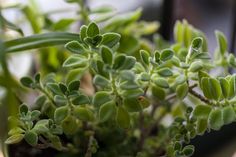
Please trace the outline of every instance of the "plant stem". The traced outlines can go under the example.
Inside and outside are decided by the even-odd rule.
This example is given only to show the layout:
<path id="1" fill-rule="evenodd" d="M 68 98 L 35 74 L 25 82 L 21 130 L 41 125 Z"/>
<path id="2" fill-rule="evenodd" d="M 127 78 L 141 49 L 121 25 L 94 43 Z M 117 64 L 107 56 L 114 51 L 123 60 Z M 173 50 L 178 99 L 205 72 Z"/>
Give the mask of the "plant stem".
<path id="1" fill-rule="evenodd" d="M 82 19 L 85 25 L 86 23 L 86 25 L 89 24 L 90 21 L 89 16 L 89 10 L 88 5 L 87 7 L 84 0 L 80 0 L 82 1 L 79 1 L 79 5 L 81 10 L 80 13 L 82 17 Z"/>
<path id="2" fill-rule="evenodd" d="M 211 104 L 213 103 L 209 101 L 211 100 L 209 100 L 200 94 L 195 91 L 191 88 L 189 88 L 189 90 L 190 94 L 191 94 L 203 102 L 207 104 Z"/>
<path id="3" fill-rule="evenodd" d="M 43 88 L 42 87 L 41 85 L 38 89 L 51 101 L 55 108 L 56 106 L 56 104 L 54 100 L 50 94 Z"/>
<path id="4" fill-rule="evenodd" d="M 92 153 L 93 142 L 94 138 L 93 133 L 89 138 L 88 147 L 87 151 L 85 155 L 85 157 L 92 157 L 93 151 Z"/>
<path id="5" fill-rule="evenodd" d="M 139 151 L 140 150 L 142 149 L 146 136 L 145 138 L 146 135 L 145 134 L 146 130 L 145 132 L 145 127 L 143 126 L 144 122 L 144 118 L 143 111 L 140 111 L 139 118 L 139 123 L 140 133 L 141 131 L 140 139 L 138 143 L 138 147 L 137 145 Z"/>
<path id="6" fill-rule="evenodd" d="M 175 93 L 171 95 L 165 100 L 169 101 L 175 98 L 176 98 L 176 94 Z M 196 87 L 197 87 L 197 84 L 192 84 L 194 85 L 189 86 L 189 90 L 190 88 L 191 90 Z"/>
<path id="7" fill-rule="evenodd" d="M 118 105 L 121 105 L 122 103 L 122 99 L 117 90 L 115 79 L 115 76 L 112 74 L 110 74 L 111 81 L 112 87 L 112 92 L 115 96 L 115 100 Z"/>

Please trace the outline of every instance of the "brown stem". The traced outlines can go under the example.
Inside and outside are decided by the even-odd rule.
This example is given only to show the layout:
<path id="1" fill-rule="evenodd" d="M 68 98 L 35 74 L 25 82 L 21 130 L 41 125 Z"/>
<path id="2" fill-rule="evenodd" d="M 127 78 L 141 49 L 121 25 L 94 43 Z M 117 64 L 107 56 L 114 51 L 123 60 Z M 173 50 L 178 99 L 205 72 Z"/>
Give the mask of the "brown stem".
<path id="1" fill-rule="evenodd" d="M 92 157 L 92 150 L 94 137 L 93 134 L 89 137 L 89 139 L 87 151 L 85 155 L 85 157 Z"/>
<path id="2" fill-rule="evenodd" d="M 193 88 L 189 88 L 189 90 L 190 94 L 191 94 L 196 97 L 203 102 L 207 104 L 211 104 L 211 102 L 206 98 L 192 89 Z"/>
<path id="3" fill-rule="evenodd" d="M 167 101 L 169 101 L 175 98 L 176 98 L 177 95 L 175 93 L 166 98 Z M 192 84 L 194 85 L 189 86 L 189 90 L 190 88 L 191 90 L 196 87 L 197 87 L 197 84 Z"/>
<path id="4" fill-rule="evenodd" d="M 144 136 L 145 132 L 145 129 L 143 125 L 144 125 L 144 118 L 143 111 L 140 111 L 139 118 L 139 127 L 141 132 L 140 139 L 138 143 L 138 149 L 140 150 L 143 146 L 143 145 L 145 138 L 145 134 Z"/>

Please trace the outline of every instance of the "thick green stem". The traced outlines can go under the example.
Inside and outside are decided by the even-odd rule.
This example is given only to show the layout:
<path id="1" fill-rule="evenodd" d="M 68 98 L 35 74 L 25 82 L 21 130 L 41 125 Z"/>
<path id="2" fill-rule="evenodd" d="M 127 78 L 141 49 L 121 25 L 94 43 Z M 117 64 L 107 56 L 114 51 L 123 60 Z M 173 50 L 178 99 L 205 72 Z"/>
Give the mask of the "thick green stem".
<path id="1" fill-rule="evenodd" d="M 40 86 L 38 89 L 51 101 L 54 106 L 55 108 L 56 106 L 56 104 L 53 98 L 44 88 Z"/>
<path id="2" fill-rule="evenodd" d="M 85 4 L 84 0 L 80 0 L 82 1 L 79 1 L 79 5 L 81 10 L 80 13 L 80 14 L 82 18 L 82 22 L 83 20 L 84 24 L 87 24 L 85 25 L 89 24 L 90 21 L 89 16 L 89 9 L 87 5 Z"/>

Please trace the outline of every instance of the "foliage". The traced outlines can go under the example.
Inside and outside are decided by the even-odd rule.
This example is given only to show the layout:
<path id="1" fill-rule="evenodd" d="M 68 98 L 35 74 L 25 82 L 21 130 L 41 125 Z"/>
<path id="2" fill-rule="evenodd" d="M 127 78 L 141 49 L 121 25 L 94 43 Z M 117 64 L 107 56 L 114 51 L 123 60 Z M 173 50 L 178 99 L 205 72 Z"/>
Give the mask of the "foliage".
<path id="1" fill-rule="evenodd" d="M 15 144 L 24 140 L 33 147 L 40 149 L 53 148 L 57 150 L 59 154 L 63 154 L 89 157 L 94 156 L 98 157 L 109 156 L 127 156 L 148 157 L 153 156 L 186 157 L 194 154 L 194 146 L 189 144 L 192 139 L 211 130 L 219 130 L 222 126 L 234 122 L 236 118 L 235 112 L 236 76 L 228 74 L 228 67 L 234 68 L 236 64 L 236 58 L 227 52 L 227 42 L 222 32 L 216 31 L 217 47 L 215 53 L 215 59 L 211 59 L 207 51 L 207 42 L 203 33 L 184 21 L 177 21 L 174 30 L 175 43 L 167 43 L 159 39 L 157 43 L 147 44 L 142 35 L 155 32 L 152 24 L 137 21 L 140 15 L 140 10 L 124 15 L 118 15 L 113 18 L 107 18 L 102 28 L 96 22 L 89 22 L 89 13 L 80 0 L 68 0 L 68 2 L 81 4 L 81 14 L 87 24 L 81 26 L 79 34 L 61 33 L 49 33 L 30 36 L 3 42 L 3 52 L 10 53 L 31 49 L 65 44 L 65 48 L 72 53 L 63 61 L 62 68 L 64 72 L 60 76 L 51 73 L 43 76 L 39 73 L 21 78 L 20 82 L 25 87 L 31 90 L 35 90 L 40 93 L 31 109 L 24 102 L 19 108 L 18 114 L 8 119 L 18 124 L 8 132 L 9 137 L 4 143 L 9 144 Z M 224 67 L 219 76 L 208 75 L 210 71 L 218 67 Z M 83 84 L 90 83 L 93 92 L 88 92 Z M 99 8 L 96 12 L 110 12 L 111 8 Z M 169 115 L 172 119 L 171 124 L 167 126 L 165 119 Z M 145 29 L 147 25 L 150 29 Z M 89 80 L 84 81 L 84 77 Z"/>

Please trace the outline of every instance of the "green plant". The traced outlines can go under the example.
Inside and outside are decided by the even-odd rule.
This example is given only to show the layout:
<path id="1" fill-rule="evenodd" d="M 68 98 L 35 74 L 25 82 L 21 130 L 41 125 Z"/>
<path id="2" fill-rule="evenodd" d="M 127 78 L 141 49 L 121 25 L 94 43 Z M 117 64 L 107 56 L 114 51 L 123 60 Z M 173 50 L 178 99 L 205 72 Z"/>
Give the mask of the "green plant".
<path id="1" fill-rule="evenodd" d="M 66 72 L 60 77 L 52 73 L 42 77 L 39 73 L 31 77 L 23 77 L 20 81 L 23 86 L 33 90 L 37 90 L 40 94 L 33 105 L 34 107 L 31 111 L 25 103 L 20 106 L 18 115 L 8 119 L 18 124 L 9 131 L 9 137 L 4 143 L 9 144 L 20 143 L 23 139 L 31 146 L 40 149 L 52 148 L 56 149 L 58 154 L 74 155 L 88 157 L 95 156 L 99 157 L 108 156 L 135 156 L 140 157 L 163 156 L 178 157 L 191 156 L 194 152 L 194 146 L 189 144 L 190 140 L 199 135 L 203 135 L 206 131 L 218 130 L 224 125 L 234 122 L 236 118 L 235 112 L 236 76 L 228 73 L 228 68 L 236 67 L 236 58 L 227 52 L 227 42 L 222 32 L 216 31 L 217 47 L 215 53 L 215 59 L 212 60 L 207 52 L 207 44 L 204 34 L 186 22 L 177 21 L 174 30 L 175 44 L 167 43 L 156 36 L 153 44 L 154 50 L 149 46 L 145 45 L 141 36 L 136 37 L 138 42 L 123 43 L 123 48 L 135 47 L 139 44 L 138 48 L 127 53 L 122 53 L 124 49 L 120 49 L 120 42 L 123 36 L 133 36 L 130 34 L 126 35 L 117 28 L 122 20 L 125 28 L 129 30 L 138 24 L 127 20 L 128 19 L 121 19 L 100 29 L 96 23 L 91 22 L 87 25 L 80 26 L 80 34 L 55 33 L 32 36 L 4 42 L 3 51 L 7 53 L 48 46 L 65 44 L 65 48 L 72 53 L 64 62 L 62 67 Z M 82 86 L 84 82 L 82 78 L 88 76 L 94 92 L 89 92 Z M 223 67 L 221 72 L 218 76 L 209 75 L 210 70 L 218 67 Z M 169 125 L 165 120 L 166 115 L 172 119 Z M 110 32 L 109 28 L 114 28 L 114 32 Z"/>

